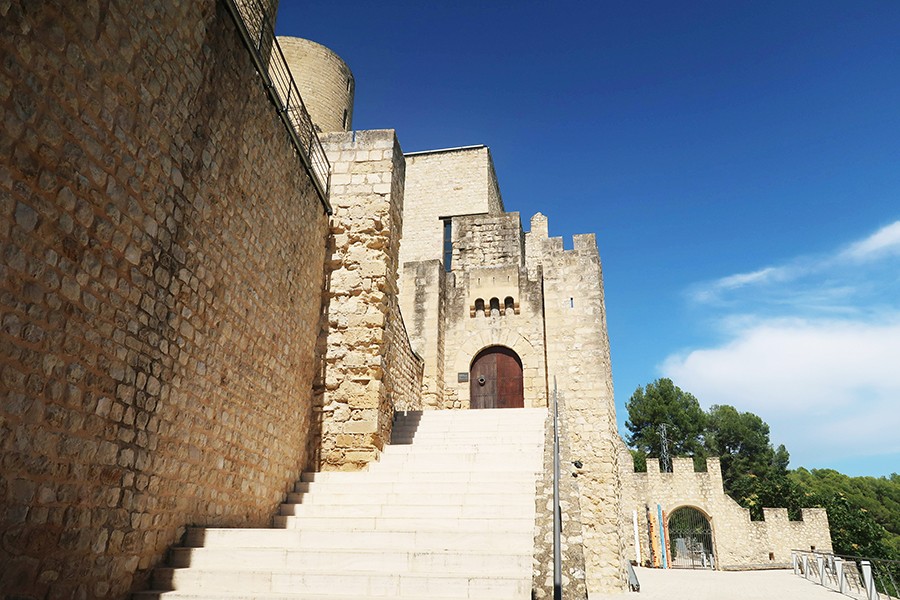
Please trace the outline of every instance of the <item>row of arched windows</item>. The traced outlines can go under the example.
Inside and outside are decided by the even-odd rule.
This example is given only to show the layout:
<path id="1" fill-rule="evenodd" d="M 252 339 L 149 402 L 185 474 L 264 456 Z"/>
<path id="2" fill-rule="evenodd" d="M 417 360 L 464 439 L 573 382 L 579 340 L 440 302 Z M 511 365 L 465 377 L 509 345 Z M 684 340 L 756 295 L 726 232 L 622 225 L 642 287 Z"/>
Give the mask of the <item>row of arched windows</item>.
<path id="1" fill-rule="evenodd" d="M 481 315 L 486 316 L 503 316 L 509 314 L 519 314 L 519 304 L 514 301 L 513 297 L 508 296 L 504 299 L 502 305 L 498 297 L 491 298 L 487 304 L 484 299 L 480 298 L 476 299 L 474 304 L 470 309 L 470 316 L 475 317 Z"/>

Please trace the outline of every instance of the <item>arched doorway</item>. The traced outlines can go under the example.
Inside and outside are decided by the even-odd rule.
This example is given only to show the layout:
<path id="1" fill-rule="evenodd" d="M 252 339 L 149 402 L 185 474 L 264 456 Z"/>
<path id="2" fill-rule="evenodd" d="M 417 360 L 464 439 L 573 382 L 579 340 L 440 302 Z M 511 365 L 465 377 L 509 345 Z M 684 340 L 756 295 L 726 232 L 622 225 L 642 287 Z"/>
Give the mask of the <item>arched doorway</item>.
<path id="1" fill-rule="evenodd" d="M 491 346 L 478 353 L 472 362 L 470 369 L 470 409 L 491 408 L 524 408 L 524 392 L 522 363 L 518 355 L 510 349 L 502 346 Z"/>
<path id="2" fill-rule="evenodd" d="M 709 569 L 714 568 L 715 560 L 713 547 L 712 530 L 709 519 L 698 509 L 691 507 L 682 507 L 672 512 L 668 518 L 669 549 L 672 567 L 678 568 Z"/>

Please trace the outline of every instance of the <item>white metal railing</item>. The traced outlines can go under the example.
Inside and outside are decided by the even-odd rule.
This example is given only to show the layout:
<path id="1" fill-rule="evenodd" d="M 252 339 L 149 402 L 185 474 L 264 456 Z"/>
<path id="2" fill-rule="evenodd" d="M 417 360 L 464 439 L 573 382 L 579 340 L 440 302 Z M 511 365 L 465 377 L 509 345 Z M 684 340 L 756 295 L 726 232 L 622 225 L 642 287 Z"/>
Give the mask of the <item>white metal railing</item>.
<path id="1" fill-rule="evenodd" d="M 792 565 L 794 573 L 834 591 L 859 600 L 895 600 L 900 598 L 900 561 L 871 558 L 801 550 L 792 550 Z"/>

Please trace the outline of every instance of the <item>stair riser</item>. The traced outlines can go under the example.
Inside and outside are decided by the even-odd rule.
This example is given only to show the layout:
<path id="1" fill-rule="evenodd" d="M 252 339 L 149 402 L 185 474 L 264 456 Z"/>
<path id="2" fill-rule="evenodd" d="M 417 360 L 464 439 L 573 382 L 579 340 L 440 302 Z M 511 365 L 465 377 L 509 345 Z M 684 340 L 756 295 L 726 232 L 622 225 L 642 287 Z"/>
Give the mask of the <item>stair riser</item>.
<path id="1" fill-rule="evenodd" d="M 534 532 L 520 533 L 421 532 L 389 532 L 367 531 L 350 532 L 332 531 L 305 531 L 289 529 L 232 529 L 215 529 L 205 533 L 188 530 L 185 545 L 189 547 L 227 548 L 239 547 L 252 548 L 318 549 L 344 549 L 353 548 L 384 549 L 423 552 L 439 550 L 452 550 L 477 549 L 482 552 L 503 551 L 508 548 L 531 547 Z"/>
<path id="2" fill-rule="evenodd" d="M 407 518 L 529 518 L 534 512 L 534 505 L 514 507 L 505 506 L 456 506 L 450 505 L 438 506 L 405 504 L 388 506 L 368 505 L 345 506 L 302 504 L 291 504 L 289 509 L 283 508 L 282 510 L 290 510 L 292 515 L 316 517 L 374 517 Z"/>
<path id="3" fill-rule="evenodd" d="M 449 472 L 408 471 L 392 470 L 374 471 L 370 469 L 366 471 L 346 472 L 335 471 L 308 473 L 303 473 L 301 477 L 301 483 L 319 482 L 328 483 L 378 482 L 428 482 L 445 483 L 458 482 L 463 483 L 525 481 L 534 482 L 534 473 L 528 472 L 512 472 L 508 471 L 480 472 L 463 471 Z"/>
<path id="4" fill-rule="evenodd" d="M 452 518 L 440 519 L 364 517 L 342 517 L 330 518 L 283 515 L 274 517 L 274 526 L 278 528 L 330 531 L 356 531 L 361 530 L 406 532 L 407 531 L 419 531 L 494 532 L 511 532 L 528 531 L 533 528 L 533 518 L 512 519 L 508 518 L 486 519 L 472 519 Z"/>
<path id="5" fill-rule="evenodd" d="M 531 567 L 532 555 L 481 554 L 435 552 L 431 553 L 368 552 L 307 550 L 291 550 L 264 548 L 256 549 L 182 549 L 172 551 L 170 565 L 179 568 L 260 570 L 264 569 L 285 570 L 333 571 L 337 565 L 342 571 L 357 573 L 371 572 L 385 574 L 416 573 L 441 573 L 473 576 L 478 573 L 513 576 Z"/>
<path id="6" fill-rule="evenodd" d="M 499 505 L 513 507 L 533 502 L 533 496 L 498 494 L 421 494 L 414 499 L 422 504 L 443 505 L 475 506 L 482 505 Z M 330 504 L 348 506 L 380 504 L 378 505 L 407 504 L 411 498 L 406 494 L 371 494 L 365 497 L 357 494 L 323 493 L 303 495 L 301 504 L 308 505 Z"/>
<path id="7" fill-rule="evenodd" d="M 412 483 L 376 482 L 361 481 L 357 483 L 337 483 L 331 482 L 303 483 L 295 485 L 295 493 L 289 496 L 288 502 L 299 502 L 298 494 L 339 493 L 352 493 L 363 495 L 389 493 L 410 495 L 414 497 L 420 494 L 458 494 L 462 493 L 519 494 L 534 495 L 535 481 L 462 483 L 456 482 L 445 483 L 441 482 Z"/>
<path id="8" fill-rule="evenodd" d="M 158 569 L 154 574 L 153 583 L 156 588 L 176 590 L 188 589 L 205 592 L 240 592 L 304 593 L 322 593 L 329 590 L 346 595 L 355 594 L 360 597 L 435 596 L 486 599 L 525 597 L 522 593 L 530 593 L 531 581 L 495 577 L 487 580 L 474 579 L 467 577 L 437 577 L 433 578 L 395 575 L 316 574 L 218 571 Z"/>

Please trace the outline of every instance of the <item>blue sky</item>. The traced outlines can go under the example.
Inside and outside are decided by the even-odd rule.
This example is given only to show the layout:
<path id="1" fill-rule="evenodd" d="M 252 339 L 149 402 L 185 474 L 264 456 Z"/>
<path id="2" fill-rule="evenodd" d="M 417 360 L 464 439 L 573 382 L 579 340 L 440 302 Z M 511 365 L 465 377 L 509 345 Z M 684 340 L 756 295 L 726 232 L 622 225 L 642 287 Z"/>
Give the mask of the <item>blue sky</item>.
<path id="1" fill-rule="evenodd" d="M 900 3 L 891 1 L 693 2 L 350 2 L 281 0 L 277 32 L 316 40 L 341 54 L 356 75 L 355 129 L 395 128 L 405 152 L 483 143 L 491 148 L 506 208 L 522 213 L 524 224 L 538 210 L 549 216 L 551 234 L 570 238 L 573 233 L 596 232 L 603 262 L 618 418 L 625 422 L 624 404 L 636 387 L 667 375 L 704 405 L 729 404 L 758 414 L 771 425 L 773 442 L 787 445 L 794 467 L 833 468 L 852 474 L 883 475 L 900 471 L 900 34 Z"/>

